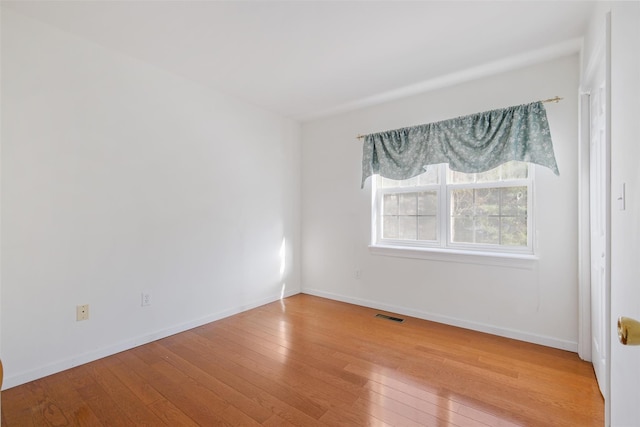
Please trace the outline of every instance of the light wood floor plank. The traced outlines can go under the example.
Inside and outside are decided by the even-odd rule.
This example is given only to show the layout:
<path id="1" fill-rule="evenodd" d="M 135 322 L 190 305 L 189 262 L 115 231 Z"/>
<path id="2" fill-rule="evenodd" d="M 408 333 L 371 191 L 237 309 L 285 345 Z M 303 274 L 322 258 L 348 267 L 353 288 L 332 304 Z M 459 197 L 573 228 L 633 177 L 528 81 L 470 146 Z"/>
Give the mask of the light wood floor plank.
<path id="1" fill-rule="evenodd" d="M 297 295 L 51 376 L 2 392 L 2 426 L 165 426 L 434 426 L 438 427 L 603 426 L 604 406 L 591 365 L 568 352 L 306 295 Z M 374 317 L 377 312 L 405 318 L 402 324 Z"/>

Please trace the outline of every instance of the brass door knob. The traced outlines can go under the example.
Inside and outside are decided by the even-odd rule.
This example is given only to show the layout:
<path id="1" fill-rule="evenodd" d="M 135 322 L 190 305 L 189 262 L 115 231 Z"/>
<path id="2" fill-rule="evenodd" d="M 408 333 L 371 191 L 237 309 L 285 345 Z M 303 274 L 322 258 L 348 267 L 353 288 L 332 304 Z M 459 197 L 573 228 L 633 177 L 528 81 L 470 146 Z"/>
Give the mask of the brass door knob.
<path id="1" fill-rule="evenodd" d="M 625 345 L 640 345 L 640 322 L 634 319 L 626 317 L 620 317 L 618 320 L 618 337 L 620 342 Z"/>

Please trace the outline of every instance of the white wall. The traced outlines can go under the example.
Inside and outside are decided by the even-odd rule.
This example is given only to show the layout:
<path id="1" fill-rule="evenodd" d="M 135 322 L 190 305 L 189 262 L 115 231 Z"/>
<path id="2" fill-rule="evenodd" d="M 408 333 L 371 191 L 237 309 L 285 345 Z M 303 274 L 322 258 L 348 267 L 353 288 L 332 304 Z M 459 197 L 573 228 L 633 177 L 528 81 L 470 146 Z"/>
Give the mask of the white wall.
<path id="1" fill-rule="evenodd" d="M 577 287 L 577 97 L 579 62 L 577 54 L 548 62 L 373 107 L 304 124 L 302 131 L 302 272 L 303 292 L 355 303 L 576 351 L 578 330 Z M 401 258 L 373 255 L 369 252 L 371 191 L 370 179 L 364 190 L 360 190 L 361 144 L 356 135 L 420 124 L 556 96 L 565 97 L 560 103 L 546 105 L 561 176 L 557 177 L 549 170 L 537 166 L 535 172 L 535 218 L 538 232 L 539 260 L 524 268 Z M 355 270 L 361 270 L 361 279 L 356 279 Z"/>
<path id="2" fill-rule="evenodd" d="M 300 125 L 290 120 L 201 87 L 183 79 L 3 9 L 2 18 L 2 305 L 1 309 L 3 362 L 6 370 L 6 388 L 279 298 L 284 284 L 288 295 L 299 292 L 299 209 Z M 75 306 L 90 304 L 90 320 L 82 322 L 75 321 Z M 143 290 L 152 292 L 152 306 L 141 308 L 140 295 Z M 282 278 L 280 250 L 284 239 L 286 243 L 286 267 Z"/>

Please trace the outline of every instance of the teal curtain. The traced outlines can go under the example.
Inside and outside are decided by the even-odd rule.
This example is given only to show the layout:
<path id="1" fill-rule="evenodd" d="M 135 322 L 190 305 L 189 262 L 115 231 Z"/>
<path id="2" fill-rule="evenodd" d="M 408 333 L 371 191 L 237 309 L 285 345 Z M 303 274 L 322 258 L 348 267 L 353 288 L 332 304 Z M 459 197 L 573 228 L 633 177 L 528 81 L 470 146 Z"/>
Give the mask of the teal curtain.
<path id="1" fill-rule="evenodd" d="M 541 101 L 527 104 L 500 109 L 433 123 L 367 135 L 364 137 L 362 167 L 362 187 L 369 176 L 377 174 L 387 178 L 399 180 L 406 179 L 422 174 L 428 165 L 447 163 L 452 170 L 467 173 L 485 172 L 507 162 L 514 160 L 534 163 L 547 167 L 559 175 L 554 153 L 545 109 Z"/>

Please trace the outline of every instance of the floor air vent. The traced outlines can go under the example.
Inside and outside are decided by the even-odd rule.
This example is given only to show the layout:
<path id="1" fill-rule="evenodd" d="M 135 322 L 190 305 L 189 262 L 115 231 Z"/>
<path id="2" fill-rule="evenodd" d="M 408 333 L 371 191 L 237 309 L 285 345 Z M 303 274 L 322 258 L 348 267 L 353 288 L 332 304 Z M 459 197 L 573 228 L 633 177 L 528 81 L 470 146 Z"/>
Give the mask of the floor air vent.
<path id="1" fill-rule="evenodd" d="M 385 319 L 400 323 L 404 322 L 404 319 L 396 317 L 394 317 L 382 314 L 376 314 L 376 317 Z"/>

